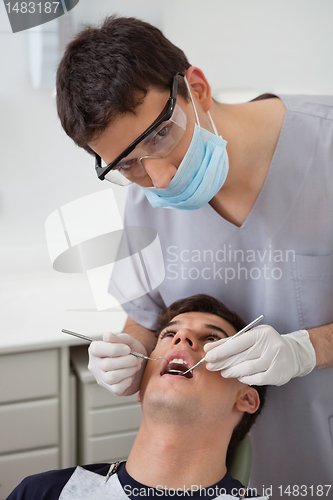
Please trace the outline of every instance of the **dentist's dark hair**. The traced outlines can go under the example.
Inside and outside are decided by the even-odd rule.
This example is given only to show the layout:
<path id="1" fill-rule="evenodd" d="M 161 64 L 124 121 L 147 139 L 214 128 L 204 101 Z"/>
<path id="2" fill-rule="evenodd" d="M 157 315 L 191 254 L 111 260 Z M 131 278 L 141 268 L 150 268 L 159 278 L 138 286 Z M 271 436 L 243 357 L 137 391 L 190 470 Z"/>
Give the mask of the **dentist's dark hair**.
<path id="1" fill-rule="evenodd" d="M 177 316 L 189 312 L 199 312 L 212 314 L 220 317 L 229 323 L 238 331 L 247 325 L 238 314 L 230 310 L 221 302 L 215 298 L 204 294 L 197 294 L 184 299 L 179 300 L 175 302 L 161 312 L 157 321 L 156 330 L 157 335 Z M 255 413 L 251 414 L 244 412 L 243 416 L 241 420 L 234 429 L 231 438 L 227 452 L 227 464 L 238 446 L 245 437 L 256 420 L 265 402 L 266 394 L 266 386 L 252 386 L 258 393 L 260 400 L 260 405 L 258 409 Z"/>
<path id="2" fill-rule="evenodd" d="M 63 128 L 76 144 L 92 154 L 93 152 L 88 144 L 102 133 L 116 116 L 126 113 L 135 113 L 136 108 L 141 105 L 149 89 L 170 90 L 173 78 L 177 72 L 186 72 L 190 65 L 183 51 L 170 42 L 160 30 L 150 24 L 134 18 L 118 17 L 114 15 L 106 18 L 100 27 L 87 26 L 68 44 L 58 68 L 56 82 L 56 98 L 58 114 Z M 187 89 L 183 78 L 179 77 L 178 94 L 187 99 Z M 162 110 L 156 110 L 157 117 Z"/>

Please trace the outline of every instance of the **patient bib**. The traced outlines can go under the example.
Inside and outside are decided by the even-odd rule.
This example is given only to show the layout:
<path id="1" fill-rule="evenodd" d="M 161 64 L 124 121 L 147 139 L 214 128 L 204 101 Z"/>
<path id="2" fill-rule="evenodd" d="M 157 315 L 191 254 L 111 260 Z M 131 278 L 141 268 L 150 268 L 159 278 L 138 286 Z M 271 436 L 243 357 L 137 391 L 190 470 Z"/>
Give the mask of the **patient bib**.
<path id="1" fill-rule="evenodd" d="M 87 470 L 81 467 L 77 467 L 69 480 L 66 484 L 61 493 L 59 500 L 128 500 L 128 496 L 125 494 L 116 474 L 112 475 L 105 484 L 105 477 Z"/>
<path id="2" fill-rule="evenodd" d="M 118 478 L 117 474 L 113 474 L 105 484 L 105 477 L 87 470 L 78 466 L 65 486 L 62 491 L 59 500 L 128 500 L 129 497 L 126 495 Z M 239 500 L 239 497 L 233 496 L 227 494 L 215 497 L 215 500 Z M 268 500 L 268 497 L 255 497 L 259 500 Z"/>

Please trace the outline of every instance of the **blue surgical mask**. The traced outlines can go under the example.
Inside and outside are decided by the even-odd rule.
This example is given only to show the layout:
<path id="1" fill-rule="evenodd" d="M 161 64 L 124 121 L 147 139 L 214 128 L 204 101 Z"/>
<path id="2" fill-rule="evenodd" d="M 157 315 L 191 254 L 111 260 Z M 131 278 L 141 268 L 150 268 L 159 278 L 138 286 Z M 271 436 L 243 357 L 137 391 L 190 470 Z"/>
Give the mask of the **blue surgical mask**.
<path id="1" fill-rule="evenodd" d="M 190 210 L 199 209 L 210 201 L 220 189 L 224 183 L 226 179 L 229 167 L 228 156 L 226 150 L 226 141 L 220 136 L 215 135 L 203 128 L 195 124 L 194 133 L 189 147 L 174 177 L 167 188 L 144 187 L 143 190 L 148 200 L 153 207 L 160 207 L 173 209 Z"/>
<path id="2" fill-rule="evenodd" d="M 191 99 L 197 122 L 190 145 L 176 173 L 167 188 L 144 187 L 143 190 L 149 202 L 154 208 L 159 207 L 174 209 L 189 210 L 199 209 L 210 201 L 217 193 L 225 182 L 229 168 L 229 163 L 226 148 L 227 142 L 219 136 L 217 130 L 209 112 L 208 115 L 215 135 L 200 126 L 199 119 L 195 105 L 189 85 L 185 76 L 185 82 Z"/>

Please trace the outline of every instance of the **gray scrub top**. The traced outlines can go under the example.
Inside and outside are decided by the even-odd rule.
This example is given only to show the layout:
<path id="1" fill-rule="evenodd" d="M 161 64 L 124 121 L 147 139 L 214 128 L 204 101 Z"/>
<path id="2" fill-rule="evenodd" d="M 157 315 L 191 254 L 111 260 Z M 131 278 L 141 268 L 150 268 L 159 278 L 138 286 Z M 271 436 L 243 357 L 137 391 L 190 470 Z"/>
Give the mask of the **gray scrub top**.
<path id="1" fill-rule="evenodd" d="M 152 330 L 160 310 L 176 300 L 198 293 L 206 293 L 219 299 L 249 322 L 261 314 L 265 314 L 265 323 L 270 324 L 281 334 L 333 323 L 333 97 L 305 96 L 280 96 L 287 109 L 277 146 L 264 184 L 254 206 L 242 226 L 238 227 L 223 218 L 208 204 L 196 211 L 182 211 L 151 207 L 140 187 L 133 185 L 129 190 L 125 220 L 126 226 L 149 226 L 157 231 L 163 252 L 165 275 L 163 282 L 149 293 L 123 304 L 124 309 L 132 319 Z M 293 379 L 283 387 L 269 387 L 267 404 L 252 431 L 253 459 L 251 485 L 258 487 L 273 486 L 273 497 L 283 498 L 278 487 L 333 485 L 333 369 L 313 371 L 309 376 Z M 131 287 L 126 279 L 125 288 Z"/>

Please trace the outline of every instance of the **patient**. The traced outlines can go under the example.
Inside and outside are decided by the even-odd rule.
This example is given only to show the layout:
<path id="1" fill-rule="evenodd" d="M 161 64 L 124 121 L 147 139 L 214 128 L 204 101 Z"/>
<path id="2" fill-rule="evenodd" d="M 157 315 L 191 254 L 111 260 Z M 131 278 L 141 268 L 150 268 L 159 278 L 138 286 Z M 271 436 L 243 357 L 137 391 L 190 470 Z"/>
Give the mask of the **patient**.
<path id="1" fill-rule="evenodd" d="M 210 372 L 203 363 L 186 375 L 181 375 L 205 356 L 203 346 L 208 342 L 216 342 L 233 335 L 245 325 L 238 315 L 229 311 L 222 303 L 206 295 L 198 295 L 176 302 L 162 312 L 159 317 L 156 346 L 150 357 L 164 356 L 166 360 L 148 361 L 142 381 L 138 398 L 142 405 L 143 420 L 126 463 L 121 463 L 104 483 L 111 464 L 97 464 L 39 474 L 25 479 L 11 494 L 7 500 L 63 500 L 76 499 L 85 500 L 155 498 L 166 499 L 182 497 L 193 499 L 243 497 L 246 489 L 227 472 L 226 460 L 246 434 L 254 422 L 264 401 L 265 387 L 248 386 L 235 379 L 224 379 L 219 372 Z"/>

